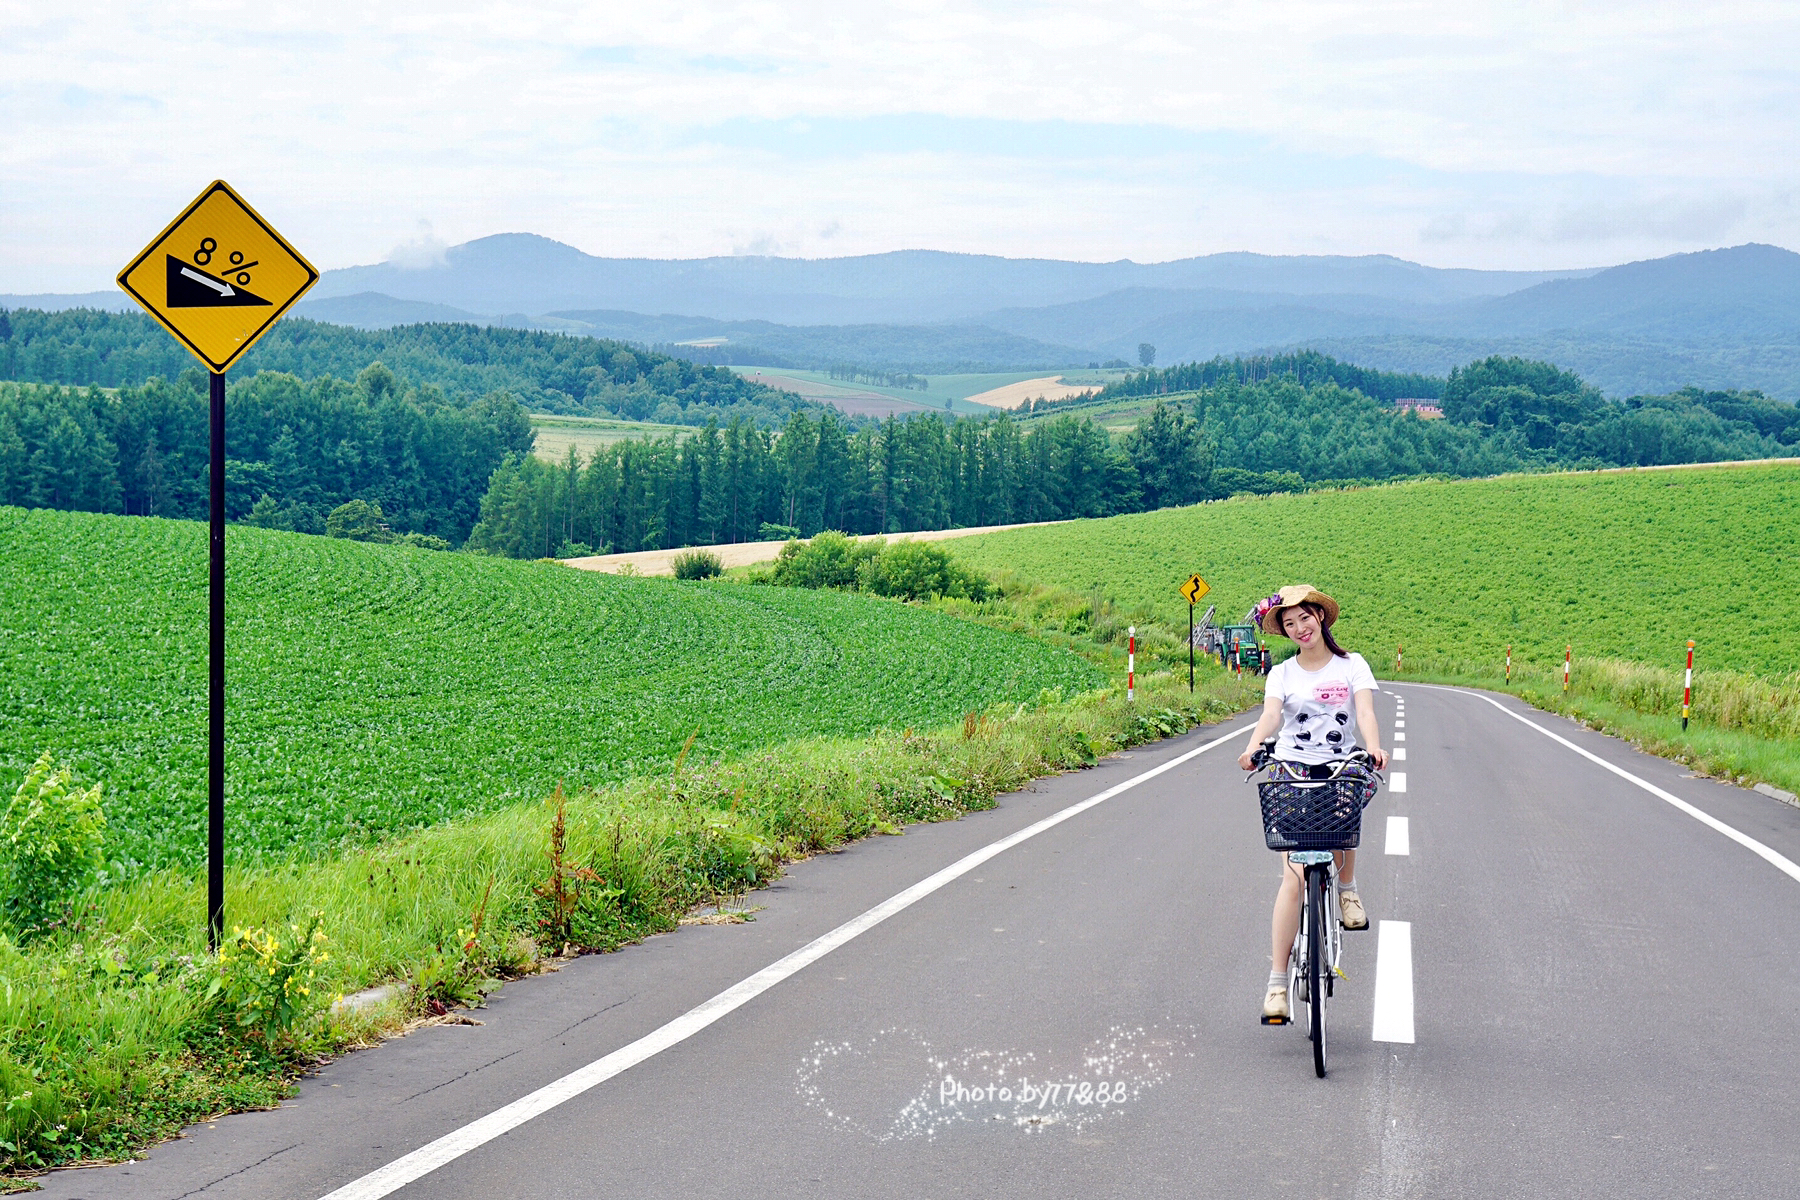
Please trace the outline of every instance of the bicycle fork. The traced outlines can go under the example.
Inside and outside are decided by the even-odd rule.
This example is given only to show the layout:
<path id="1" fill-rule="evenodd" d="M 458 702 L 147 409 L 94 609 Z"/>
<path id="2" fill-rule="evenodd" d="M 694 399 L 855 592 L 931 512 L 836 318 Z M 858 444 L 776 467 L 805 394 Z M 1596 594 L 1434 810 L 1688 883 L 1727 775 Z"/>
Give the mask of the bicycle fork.
<path id="1" fill-rule="evenodd" d="M 1263 1018 L 1263 1024 L 1289 1024 L 1295 1019 L 1292 1007 L 1296 1002 L 1312 1005 L 1309 930 L 1314 919 L 1321 925 L 1320 945 L 1324 951 L 1321 976 L 1327 1000 L 1333 995 L 1341 948 L 1341 932 L 1338 916 L 1338 883 L 1334 857 L 1328 852 L 1294 852 L 1289 855 L 1290 862 L 1303 867 L 1300 890 L 1300 918 L 1289 956 L 1288 991 L 1290 1002 L 1290 1018 Z M 1320 899 L 1315 912 L 1315 877 L 1321 877 L 1317 892 Z"/>

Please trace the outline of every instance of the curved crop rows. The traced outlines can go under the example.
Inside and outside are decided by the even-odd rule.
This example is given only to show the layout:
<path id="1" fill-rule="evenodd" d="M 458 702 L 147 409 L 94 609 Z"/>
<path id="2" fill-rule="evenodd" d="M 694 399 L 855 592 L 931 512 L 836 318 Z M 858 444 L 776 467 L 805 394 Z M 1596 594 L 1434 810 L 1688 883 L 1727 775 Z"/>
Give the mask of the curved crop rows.
<path id="1" fill-rule="evenodd" d="M 739 753 L 795 736 L 844 734 L 942 722 L 996 702 L 1095 686 L 1099 675 L 1081 660 L 1028 639 L 905 605 L 838 593 L 628 578 L 456 554 L 231 527 L 228 533 L 228 840 L 235 858 L 266 860 L 429 824 L 530 796 L 665 767 L 696 729 L 695 756 Z M 8 792 L 35 755 L 50 748 L 106 787 L 110 849 L 126 869 L 201 861 L 204 846 L 206 658 L 206 527 L 198 523 L 0 508 L 0 782 Z"/>

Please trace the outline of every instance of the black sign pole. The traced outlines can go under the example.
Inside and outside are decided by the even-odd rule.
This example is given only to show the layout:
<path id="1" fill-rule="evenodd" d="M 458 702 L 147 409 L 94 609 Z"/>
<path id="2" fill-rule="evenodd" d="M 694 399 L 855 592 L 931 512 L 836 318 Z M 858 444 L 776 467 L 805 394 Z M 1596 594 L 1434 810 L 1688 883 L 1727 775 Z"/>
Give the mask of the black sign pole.
<path id="1" fill-rule="evenodd" d="M 208 863 L 208 947 L 215 953 L 222 938 L 224 914 L 224 799 L 225 766 L 224 747 L 225 697 L 225 374 L 214 371 L 210 379 L 210 618 Z"/>
<path id="2" fill-rule="evenodd" d="M 1190 655 L 1190 694 L 1195 691 L 1195 660 L 1194 637 L 1194 614 L 1195 606 L 1194 602 L 1190 600 L 1190 615 L 1188 640 Z"/>

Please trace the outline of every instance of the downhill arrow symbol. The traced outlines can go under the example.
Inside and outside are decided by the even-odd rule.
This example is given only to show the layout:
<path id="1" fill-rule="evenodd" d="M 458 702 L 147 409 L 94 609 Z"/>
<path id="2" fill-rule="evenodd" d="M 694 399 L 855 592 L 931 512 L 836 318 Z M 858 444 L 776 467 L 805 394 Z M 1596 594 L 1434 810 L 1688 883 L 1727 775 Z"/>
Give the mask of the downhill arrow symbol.
<path id="1" fill-rule="evenodd" d="M 209 278 L 183 264 L 179 274 L 195 281 L 203 286 L 213 289 L 222 297 L 232 297 L 235 293 L 229 284 Z"/>
<path id="2" fill-rule="evenodd" d="M 171 255 L 166 255 L 167 305 L 171 308 L 208 308 L 250 306 L 270 306 L 272 302 L 245 290 Z"/>

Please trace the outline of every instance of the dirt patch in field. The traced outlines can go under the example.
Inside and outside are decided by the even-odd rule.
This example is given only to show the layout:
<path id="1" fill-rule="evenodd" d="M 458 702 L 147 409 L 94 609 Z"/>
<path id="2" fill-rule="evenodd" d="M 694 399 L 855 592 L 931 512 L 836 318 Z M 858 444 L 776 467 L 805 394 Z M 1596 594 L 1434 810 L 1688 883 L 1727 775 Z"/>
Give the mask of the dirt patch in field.
<path id="1" fill-rule="evenodd" d="M 1017 382 L 967 397 L 967 401 L 1007 410 L 1017 409 L 1033 399 L 1060 400 L 1075 395 L 1092 393 L 1099 390 L 1099 385 L 1066 385 L 1061 382 L 1061 375 Z"/>
<path id="2" fill-rule="evenodd" d="M 673 559 L 684 550 L 654 550 L 566 559 L 563 564 L 579 569 L 618 574 L 623 571 L 646 576 L 673 576 Z M 784 542 L 770 541 L 714 545 L 700 548 L 716 553 L 726 568 L 750 565 L 775 560 Z M 1060 522 L 1029 523 L 906 533 L 889 536 L 891 540 L 936 541 Z"/>
<path id="3" fill-rule="evenodd" d="M 848 414 L 882 417 L 899 413 L 907 413 L 930 409 L 931 405 L 897 398 L 874 392 L 769 372 L 738 370 L 739 374 L 748 381 L 792 392 L 805 398 L 830 404 Z"/>

